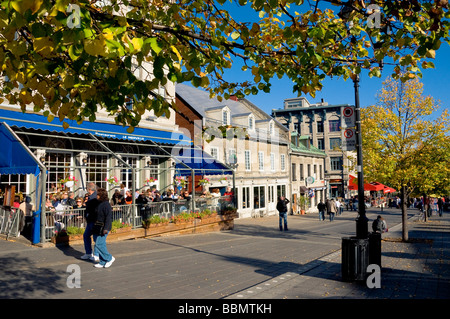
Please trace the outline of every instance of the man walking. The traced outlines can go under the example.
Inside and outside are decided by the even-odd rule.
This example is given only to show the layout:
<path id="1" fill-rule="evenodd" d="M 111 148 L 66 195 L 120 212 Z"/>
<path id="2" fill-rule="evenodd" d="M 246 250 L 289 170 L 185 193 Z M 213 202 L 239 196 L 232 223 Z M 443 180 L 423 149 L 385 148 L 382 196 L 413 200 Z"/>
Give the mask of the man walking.
<path id="1" fill-rule="evenodd" d="M 336 203 L 335 205 L 334 199 L 329 199 L 331 200 L 327 200 L 326 204 L 327 210 L 327 214 L 329 215 L 330 221 L 331 223 L 334 219 L 335 213 L 337 212 Z"/>
<path id="2" fill-rule="evenodd" d="M 326 206 L 321 199 L 319 203 L 317 206 L 319 213 L 319 221 L 321 221 L 325 220 L 324 214 L 325 212 Z"/>
<path id="3" fill-rule="evenodd" d="M 290 201 L 283 196 L 280 196 L 276 207 L 279 213 L 279 228 L 281 232 L 283 229 L 283 220 L 284 222 L 284 230 L 287 231 L 288 231 L 287 222 L 287 205 L 289 202 Z"/>
<path id="4" fill-rule="evenodd" d="M 93 234 L 93 227 L 97 217 L 96 209 L 98 205 L 97 194 L 97 187 L 93 182 L 87 184 L 87 191 L 89 195 L 88 199 L 86 203 L 85 215 L 86 223 L 86 227 L 83 236 L 85 250 L 85 254 L 80 258 L 85 260 L 89 259 L 92 261 L 99 261 L 99 257 L 94 255 L 92 251 L 92 242 L 91 237 Z"/>

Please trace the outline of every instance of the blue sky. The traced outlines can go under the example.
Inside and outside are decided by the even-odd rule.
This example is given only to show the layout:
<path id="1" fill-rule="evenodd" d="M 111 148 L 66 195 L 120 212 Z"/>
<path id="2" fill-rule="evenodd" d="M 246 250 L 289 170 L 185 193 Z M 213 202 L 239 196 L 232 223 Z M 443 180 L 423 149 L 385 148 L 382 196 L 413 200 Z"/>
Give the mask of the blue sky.
<path id="1" fill-rule="evenodd" d="M 444 42 L 436 53 L 435 69 L 427 69 L 423 70 L 423 76 L 421 81 L 424 85 L 424 95 L 430 95 L 437 100 L 439 100 L 441 106 L 437 116 L 441 113 L 443 109 L 450 107 L 450 45 Z M 282 108 L 284 99 L 297 97 L 297 93 L 292 92 L 293 83 L 287 77 L 279 80 L 276 76 L 271 82 L 272 85 L 270 93 L 261 92 L 257 95 L 252 95 L 245 97 L 267 113 L 271 114 L 272 109 Z M 349 80 L 346 81 L 341 78 L 328 78 L 323 82 L 324 86 L 322 91 L 316 92 L 315 99 L 308 95 L 304 96 L 312 103 L 321 101 L 321 99 L 330 104 L 355 104 L 353 81 Z M 381 89 L 383 81 L 392 73 L 392 67 L 385 66 L 381 78 L 370 78 L 362 73 L 360 83 L 360 103 L 361 107 L 376 104 L 376 96 Z M 235 4 L 225 3 L 228 10 L 237 21 L 258 21 L 257 13 L 250 9 L 244 9 Z M 252 79 L 250 71 L 245 72 L 241 71 L 241 64 L 237 63 L 230 72 L 225 73 L 225 77 L 234 81 L 239 82 Z"/>

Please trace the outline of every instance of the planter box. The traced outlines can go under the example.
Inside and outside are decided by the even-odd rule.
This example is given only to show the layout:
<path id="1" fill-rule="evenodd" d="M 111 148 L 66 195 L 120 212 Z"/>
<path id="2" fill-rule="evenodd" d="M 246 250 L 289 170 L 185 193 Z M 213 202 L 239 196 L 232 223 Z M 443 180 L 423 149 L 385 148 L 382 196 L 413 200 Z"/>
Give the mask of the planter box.
<path id="1" fill-rule="evenodd" d="M 176 235 L 200 233 L 216 231 L 231 230 L 234 228 L 234 222 L 235 214 L 228 214 L 224 215 L 219 215 L 202 218 L 197 218 L 187 222 L 150 224 L 149 228 L 141 228 L 133 229 L 130 227 L 118 228 L 114 233 L 110 232 L 107 238 L 107 242 L 121 240 L 143 238 L 148 237 L 169 236 Z M 73 236 L 62 236 L 52 237 L 51 241 L 55 244 L 69 244 L 67 245 L 83 244 L 83 235 L 75 235 Z"/>

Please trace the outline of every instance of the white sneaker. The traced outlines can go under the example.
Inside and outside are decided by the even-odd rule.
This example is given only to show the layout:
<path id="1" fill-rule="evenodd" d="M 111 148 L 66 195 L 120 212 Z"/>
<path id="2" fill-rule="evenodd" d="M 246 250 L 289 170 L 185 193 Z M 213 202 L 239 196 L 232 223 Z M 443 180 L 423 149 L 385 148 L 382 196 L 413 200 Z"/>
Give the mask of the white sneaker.
<path id="1" fill-rule="evenodd" d="M 99 257 L 94 255 L 89 257 L 90 261 L 92 261 L 96 263 L 100 262 L 99 261 Z"/>
<path id="2" fill-rule="evenodd" d="M 99 268 L 104 268 L 104 266 L 98 263 L 97 262 L 94 266 L 94 267 Z"/>
<path id="3" fill-rule="evenodd" d="M 80 257 L 80 258 L 84 260 L 86 260 L 90 258 L 91 258 L 92 255 L 90 254 L 85 254 Z"/>
<path id="4" fill-rule="evenodd" d="M 104 265 L 104 268 L 109 268 L 115 260 L 115 259 L 113 256 L 112 259 Z"/>

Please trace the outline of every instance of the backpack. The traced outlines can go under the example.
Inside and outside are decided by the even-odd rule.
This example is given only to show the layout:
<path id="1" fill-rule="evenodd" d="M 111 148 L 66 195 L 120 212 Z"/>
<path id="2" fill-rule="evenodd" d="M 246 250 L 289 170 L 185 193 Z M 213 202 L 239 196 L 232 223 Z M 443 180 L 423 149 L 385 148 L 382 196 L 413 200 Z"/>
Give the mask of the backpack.
<path id="1" fill-rule="evenodd" d="M 373 231 L 375 232 L 379 231 L 380 232 L 384 232 L 385 228 L 383 221 L 377 218 L 373 221 L 372 226 Z"/>

